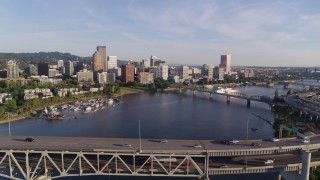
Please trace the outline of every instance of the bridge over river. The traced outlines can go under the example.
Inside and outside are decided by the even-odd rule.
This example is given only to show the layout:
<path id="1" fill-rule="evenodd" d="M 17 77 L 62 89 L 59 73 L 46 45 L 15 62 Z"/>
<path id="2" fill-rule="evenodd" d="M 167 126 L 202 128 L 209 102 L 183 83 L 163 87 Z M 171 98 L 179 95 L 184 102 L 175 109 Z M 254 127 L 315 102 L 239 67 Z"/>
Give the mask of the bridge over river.
<path id="1" fill-rule="evenodd" d="M 159 176 L 182 177 L 193 177 L 209 179 L 210 175 L 227 174 L 253 173 L 274 172 L 278 173 L 278 178 L 283 177 L 286 179 L 309 179 L 309 169 L 320 165 L 320 136 L 311 137 L 310 143 L 304 143 L 299 139 L 282 139 L 278 142 L 274 142 L 266 140 L 241 140 L 235 145 L 229 145 L 220 141 L 206 140 L 175 140 L 161 141 L 157 139 L 133 139 L 101 138 L 57 137 L 45 137 L 37 136 L 28 138 L 34 138 L 34 142 L 28 142 L 24 136 L 0 136 L 0 176 L 13 179 L 46 179 L 62 177 L 75 176 L 111 175 L 116 176 Z M 252 142 L 260 144 L 262 146 L 253 146 Z"/>
<path id="2" fill-rule="evenodd" d="M 211 88 L 205 86 L 201 86 L 195 85 L 183 86 L 178 84 L 173 87 L 178 88 L 182 93 L 182 90 L 190 90 L 192 91 L 194 96 L 195 96 L 197 92 L 205 92 L 209 94 L 210 98 L 212 98 L 212 95 L 215 94 L 225 96 L 227 97 L 227 103 L 230 103 L 231 99 L 231 97 L 236 98 L 244 99 L 247 100 L 247 106 L 250 107 L 250 102 L 253 101 L 261 102 L 266 103 L 270 105 L 272 105 L 272 101 L 273 99 L 267 96 L 253 95 L 248 95 L 244 93 L 234 91 L 222 90 L 224 91 L 220 91 L 218 90 L 222 88 L 221 87 L 217 87 Z"/>

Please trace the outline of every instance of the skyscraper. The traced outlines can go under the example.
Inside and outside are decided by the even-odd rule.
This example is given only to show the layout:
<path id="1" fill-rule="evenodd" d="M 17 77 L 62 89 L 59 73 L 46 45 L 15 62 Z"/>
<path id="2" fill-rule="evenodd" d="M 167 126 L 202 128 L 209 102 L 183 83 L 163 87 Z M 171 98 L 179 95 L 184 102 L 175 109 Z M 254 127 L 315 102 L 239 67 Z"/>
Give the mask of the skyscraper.
<path id="1" fill-rule="evenodd" d="M 209 79 L 213 79 L 214 71 L 214 66 L 211 64 L 204 64 L 202 68 L 202 75 Z"/>
<path id="2" fill-rule="evenodd" d="M 223 68 L 226 74 L 231 74 L 231 55 L 221 55 L 221 59 L 220 68 Z"/>
<path id="3" fill-rule="evenodd" d="M 93 72 L 94 80 L 97 81 L 97 73 L 99 73 L 103 72 L 102 56 L 101 55 L 97 50 L 93 55 Z"/>
<path id="4" fill-rule="evenodd" d="M 74 68 L 73 61 L 68 61 L 65 65 L 65 71 L 66 75 L 72 76 L 73 74 L 74 76 Z"/>
<path id="5" fill-rule="evenodd" d="M 107 63 L 106 48 L 106 46 L 97 46 L 97 50 L 99 53 L 101 57 L 101 63 L 103 67 L 103 71 L 104 71 L 106 72 L 108 67 L 106 66 L 108 66 Z"/>
<path id="6" fill-rule="evenodd" d="M 108 56 L 107 61 L 107 70 L 112 69 L 116 67 L 117 67 L 117 56 Z"/>

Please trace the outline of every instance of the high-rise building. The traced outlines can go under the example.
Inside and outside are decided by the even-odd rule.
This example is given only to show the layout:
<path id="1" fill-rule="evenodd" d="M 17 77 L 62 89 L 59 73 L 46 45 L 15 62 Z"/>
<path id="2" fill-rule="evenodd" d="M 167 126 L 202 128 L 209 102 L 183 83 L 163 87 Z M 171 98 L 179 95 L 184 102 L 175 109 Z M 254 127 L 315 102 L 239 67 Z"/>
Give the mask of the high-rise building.
<path id="1" fill-rule="evenodd" d="M 49 67 L 48 63 L 45 63 L 42 62 L 38 63 L 38 74 L 39 76 L 43 75 L 48 76 L 49 74 Z"/>
<path id="2" fill-rule="evenodd" d="M 181 66 L 179 69 L 179 71 L 180 79 L 184 80 L 189 79 L 189 67 L 187 66 Z"/>
<path id="3" fill-rule="evenodd" d="M 97 80 L 97 73 L 99 73 L 103 72 L 103 67 L 102 58 L 101 54 L 97 51 L 93 54 L 93 66 L 94 80 L 98 81 Z"/>
<path id="4" fill-rule="evenodd" d="M 78 81 L 81 82 L 89 81 L 93 81 L 93 72 L 91 71 L 86 70 L 88 69 L 84 69 L 82 70 L 77 73 L 77 75 Z"/>
<path id="5" fill-rule="evenodd" d="M 59 75 L 59 71 L 56 69 L 49 69 L 48 76 L 49 77 L 55 77 L 58 73 Z"/>
<path id="6" fill-rule="evenodd" d="M 224 68 L 219 67 L 215 67 L 215 79 L 220 80 L 224 80 L 225 70 Z"/>
<path id="7" fill-rule="evenodd" d="M 140 73 L 139 74 L 139 79 L 141 84 L 149 84 L 154 82 L 154 78 L 153 73 L 147 72 L 142 72 Z"/>
<path id="8" fill-rule="evenodd" d="M 122 81 L 126 83 L 129 82 L 134 82 L 134 69 L 135 69 L 133 65 L 129 63 L 128 64 L 122 65 L 121 70 L 121 75 Z"/>
<path id="9" fill-rule="evenodd" d="M 103 73 L 98 73 L 98 82 L 102 84 L 107 84 L 114 83 L 115 81 L 115 74 L 113 73 L 101 72 Z"/>
<path id="10" fill-rule="evenodd" d="M 64 61 L 62 60 L 58 60 L 58 63 L 57 64 L 58 68 L 64 67 Z"/>
<path id="11" fill-rule="evenodd" d="M 117 67 L 117 56 L 108 56 L 107 61 L 107 70 L 112 69 Z"/>
<path id="12" fill-rule="evenodd" d="M 73 64 L 74 68 L 74 72 L 75 74 L 81 70 L 85 69 L 84 68 L 84 65 L 82 61 L 74 61 Z"/>
<path id="13" fill-rule="evenodd" d="M 157 70 L 158 74 L 157 73 L 156 77 L 164 80 L 168 80 L 168 65 L 164 64 L 160 64 L 162 65 L 158 66 L 158 72 Z"/>
<path id="14" fill-rule="evenodd" d="M 201 70 L 203 76 L 209 79 L 213 79 L 214 73 L 214 66 L 211 64 L 204 64 L 202 68 L 202 72 Z"/>
<path id="15" fill-rule="evenodd" d="M 68 61 L 65 65 L 65 74 L 71 76 L 75 75 L 74 74 L 74 68 L 73 61 Z"/>
<path id="16" fill-rule="evenodd" d="M 107 46 L 97 46 L 97 53 L 98 51 L 101 57 L 101 62 L 103 71 L 106 72 L 108 67 L 106 66 L 108 66 L 107 63 L 106 47 Z"/>
<path id="17" fill-rule="evenodd" d="M 33 75 L 38 75 L 38 73 L 37 66 L 33 65 L 34 64 L 29 64 L 25 69 L 25 73 L 30 76 Z"/>
<path id="18" fill-rule="evenodd" d="M 223 68 L 226 74 L 231 74 L 231 55 L 221 55 L 221 59 L 220 68 Z"/>
<path id="19" fill-rule="evenodd" d="M 153 67 L 151 66 L 156 66 L 156 62 L 161 60 L 156 57 L 158 56 L 155 56 L 151 55 L 150 60 L 150 66 Z"/>
<path id="20" fill-rule="evenodd" d="M 9 60 L 7 63 L 7 78 L 19 78 L 19 69 L 17 64 L 15 60 Z"/>
<path id="21" fill-rule="evenodd" d="M 141 65 L 146 68 L 148 68 L 150 65 L 150 60 L 146 59 L 144 59 L 143 58 L 142 63 Z"/>

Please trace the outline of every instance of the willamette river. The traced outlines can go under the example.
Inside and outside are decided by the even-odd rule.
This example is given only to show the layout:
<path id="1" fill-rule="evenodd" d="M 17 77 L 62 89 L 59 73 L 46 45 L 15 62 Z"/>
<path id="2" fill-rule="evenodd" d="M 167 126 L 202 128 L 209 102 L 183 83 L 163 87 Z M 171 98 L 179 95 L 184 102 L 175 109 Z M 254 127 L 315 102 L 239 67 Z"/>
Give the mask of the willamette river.
<path id="1" fill-rule="evenodd" d="M 76 119 L 54 120 L 37 119 L 33 118 L 11 122 L 11 135 L 41 136 L 70 136 L 93 137 L 124 138 L 138 138 L 138 122 L 141 121 L 141 130 L 142 138 L 189 139 L 198 139 L 217 140 L 234 138 L 239 139 L 246 139 L 246 123 L 250 116 L 249 129 L 249 139 L 268 139 L 273 137 L 274 133 L 272 126 L 256 117 L 250 117 L 252 112 L 258 115 L 273 122 L 275 114 L 270 110 L 270 105 L 258 102 L 251 102 L 251 107 L 247 109 L 246 100 L 231 98 L 231 104 L 226 104 L 226 96 L 214 95 L 213 99 L 209 99 L 209 95 L 205 93 L 198 93 L 196 98 L 193 97 L 191 92 L 181 94 L 169 92 L 171 93 L 144 93 L 124 96 L 120 98 L 121 102 L 117 106 L 111 107 L 92 113 L 83 114 L 70 111 L 64 111 L 66 115 L 79 117 Z M 273 97 L 276 89 L 278 89 L 280 95 L 287 93 L 281 84 L 272 88 L 253 86 L 246 86 L 234 88 L 236 90 L 251 95 L 265 95 Z M 107 177 L 86 177 L 66 178 L 69 179 L 112 179 L 118 180 L 129 179 L 175 179 L 177 178 L 133 177 L 117 177 L 113 176 Z M 213 179 L 255 179 L 258 175 L 250 174 L 252 175 L 217 176 Z M 0 124 L 0 135 L 8 135 L 8 124 Z M 266 174 L 262 178 L 268 179 L 274 175 Z M 302 85 L 297 84 L 292 88 L 301 89 Z M 259 130 L 252 132 L 250 128 L 255 128 Z"/>

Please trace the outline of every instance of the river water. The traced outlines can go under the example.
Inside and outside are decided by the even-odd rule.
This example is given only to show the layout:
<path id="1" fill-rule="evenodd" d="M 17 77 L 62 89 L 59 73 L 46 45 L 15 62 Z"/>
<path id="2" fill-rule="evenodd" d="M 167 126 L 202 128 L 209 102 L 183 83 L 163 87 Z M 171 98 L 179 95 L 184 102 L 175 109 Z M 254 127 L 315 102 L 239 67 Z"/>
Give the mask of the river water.
<path id="1" fill-rule="evenodd" d="M 227 105 L 225 96 L 215 95 L 210 100 L 208 94 L 198 92 L 195 98 L 190 91 L 182 94 L 169 92 L 165 93 L 144 93 L 122 96 L 121 101 L 117 106 L 111 107 L 92 113 L 83 114 L 70 111 L 63 112 L 68 115 L 76 115 L 79 119 L 50 120 L 30 118 L 23 120 L 11 122 L 11 135 L 41 136 L 70 136 L 93 137 L 124 138 L 138 138 L 138 122 L 141 121 L 141 130 L 142 138 L 189 139 L 195 139 L 218 140 L 235 138 L 242 139 L 246 139 L 246 126 L 248 118 L 250 117 L 249 126 L 249 139 L 268 139 L 273 137 L 274 133 L 272 126 L 256 117 L 251 117 L 253 113 L 274 122 L 274 113 L 270 110 L 270 106 L 266 104 L 258 102 L 251 102 L 251 108 L 246 107 L 246 100 L 231 98 L 231 103 Z M 279 91 L 279 95 L 286 94 L 288 90 L 283 89 L 283 86 L 279 85 L 272 88 L 253 86 L 246 86 L 233 88 L 249 95 L 265 95 L 273 97 L 276 89 Z M 0 135 L 8 135 L 8 124 L 0 124 Z M 114 177 L 112 176 L 107 178 L 120 180 L 125 179 L 141 179 L 137 177 Z M 217 176 L 216 179 L 235 179 L 240 176 L 231 176 Z M 247 179 L 254 179 L 255 175 L 240 175 Z M 293 89 L 302 89 L 302 84 L 294 84 Z M 93 179 L 106 179 L 106 177 L 96 177 Z M 257 129 L 254 133 L 251 128 Z M 160 179 L 171 179 L 169 178 L 157 178 Z M 271 177 L 265 175 L 266 179 Z M 78 177 L 70 179 L 80 179 Z M 86 179 L 92 179 L 92 177 Z M 151 179 L 157 179 L 153 177 Z"/>

